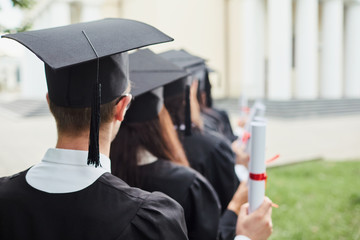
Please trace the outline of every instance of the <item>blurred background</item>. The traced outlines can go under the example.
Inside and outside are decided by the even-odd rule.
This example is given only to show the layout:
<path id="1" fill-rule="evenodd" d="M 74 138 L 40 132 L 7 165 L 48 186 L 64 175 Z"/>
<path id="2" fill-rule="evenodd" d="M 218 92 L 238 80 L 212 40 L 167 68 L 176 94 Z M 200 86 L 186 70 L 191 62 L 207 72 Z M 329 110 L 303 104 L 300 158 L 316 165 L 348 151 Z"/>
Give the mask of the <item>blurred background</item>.
<path id="1" fill-rule="evenodd" d="M 111 17 L 123 17 L 142 21 L 152 25 L 174 38 L 173 42 L 151 47 L 153 51 L 160 52 L 172 49 L 183 49 L 206 60 L 212 70 L 210 77 L 215 106 L 228 110 L 234 130 L 244 106 L 252 107 L 255 100 L 260 100 L 266 105 L 267 129 L 267 159 L 279 153 L 281 157 L 269 166 L 269 181 L 267 193 L 281 207 L 274 211 L 274 239 L 360 239 L 360 180 L 360 140 L 360 0 L 0 0 L 0 30 L 2 34 L 25 30 L 34 30 Z M 46 86 L 43 63 L 33 54 L 15 41 L 0 38 L 0 176 L 9 175 L 25 169 L 40 161 L 47 148 L 56 146 L 56 127 L 45 102 Z"/>
<path id="2" fill-rule="evenodd" d="M 251 108 L 254 100 L 262 100 L 266 106 L 266 115 L 268 119 L 267 153 L 268 157 L 278 153 L 282 156 L 274 165 L 321 158 L 331 160 L 360 159 L 360 123 L 360 46 L 360 0 L 354 0 L 193 0 L 0 0 L 0 32 L 5 33 L 27 30 L 33 30 L 110 17 L 122 17 L 143 21 L 158 28 L 174 38 L 173 42 L 151 47 L 153 51 L 160 52 L 172 49 L 184 49 L 207 60 L 207 64 L 212 70 L 210 77 L 215 105 L 228 110 L 235 130 L 240 111 L 246 105 Z M 2 38 L 0 44 L 0 113 L 3 120 L 11 118 L 10 123 L 23 120 L 39 122 L 36 118 L 50 117 L 45 101 L 46 87 L 43 62 L 17 42 Z M 8 135 L 1 134 L 0 143 L 1 149 L 10 149 L 13 143 L 8 137 L 17 134 L 6 124 L 2 124 L 4 129 L 9 131 Z M 49 136 L 44 142 L 46 146 L 56 141 L 56 132 L 51 128 L 45 128 Z M 43 151 L 35 149 L 33 158 L 39 159 Z M 10 157 L 0 150 L 0 160 L 4 161 Z M 22 135 L 14 138 L 19 141 L 25 137 Z M 25 150 L 17 154 L 28 154 Z M 39 137 L 33 141 L 42 141 Z M 35 148 L 29 145 L 30 151 Z M 10 156 L 15 152 L 10 151 Z"/>

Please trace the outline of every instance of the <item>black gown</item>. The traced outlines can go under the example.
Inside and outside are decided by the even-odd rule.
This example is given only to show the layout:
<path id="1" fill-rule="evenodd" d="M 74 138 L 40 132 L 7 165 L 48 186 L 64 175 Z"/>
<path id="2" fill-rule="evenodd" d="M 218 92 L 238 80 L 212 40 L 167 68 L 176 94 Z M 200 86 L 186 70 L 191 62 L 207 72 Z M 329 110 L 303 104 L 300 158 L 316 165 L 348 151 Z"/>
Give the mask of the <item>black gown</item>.
<path id="1" fill-rule="evenodd" d="M 229 117 L 226 111 L 221 110 L 214 108 L 206 108 L 202 110 L 201 115 L 202 117 L 204 122 L 204 126 L 205 130 L 208 130 L 218 132 L 225 136 L 230 142 L 232 142 L 238 138 L 234 135 L 229 118 Z"/>
<path id="2" fill-rule="evenodd" d="M 178 202 L 184 209 L 185 217 L 188 230 L 188 234 L 189 240 L 202 240 L 229 239 L 233 240 L 235 235 L 236 220 L 237 218 L 236 214 L 229 210 L 220 218 L 220 205 L 216 194 L 211 186 L 206 179 L 197 172 L 190 168 L 180 166 L 169 161 L 159 159 L 151 164 L 142 165 L 138 167 L 141 178 L 141 182 L 139 187 L 147 191 L 160 191 L 166 194 Z"/>
<path id="3" fill-rule="evenodd" d="M 110 174 L 106 173 L 88 187 L 82 190 L 72 193 L 50 194 L 31 187 L 25 180 L 26 171 L 9 177 L 0 178 L 0 239 L 5 240 L 10 239 L 15 240 L 32 239 L 41 240 L 88 239 L 130 240 L 147 239 L 187 239 L 186 227 L 181 206 L 173 200 L 159 192 L 150 193 L 134 188 L 129 187 L 126 183 Z"/>
<path id="4" fill-rule="evenodd" d="M 237 189 L 239 182 L 234 169 L 235 163 L 235 156 L 230 144 L 225 137 L 214 132 L 208 133 L 206 132 L 202 133 L 194 129 L 191 136 L 186 136 L 180 131 L 181 139 L 180 137 L 182 143 L 191 167 L 200 173 L 211 183 L 218 195 L 223 212 L 226 209 L 234 194 Z"/>

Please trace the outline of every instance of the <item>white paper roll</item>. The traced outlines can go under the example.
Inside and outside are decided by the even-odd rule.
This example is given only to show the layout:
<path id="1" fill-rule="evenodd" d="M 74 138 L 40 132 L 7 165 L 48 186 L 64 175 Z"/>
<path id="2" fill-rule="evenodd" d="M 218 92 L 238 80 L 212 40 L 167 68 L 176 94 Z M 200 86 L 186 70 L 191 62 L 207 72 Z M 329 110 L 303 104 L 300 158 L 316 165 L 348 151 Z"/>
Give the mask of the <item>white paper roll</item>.
<path id="1" fill-rule="evenodd" d="M 265 159 L 265 150 L 266 128 L 266 122 L 251 122 L 251 140 L 250 138 L 251 146 L 251 152 L 250 157 L 249 170 L 250 174 L 265 174 L 266 170 Z M 249 177 L 249 192 L 248 196 L 249 204 L 249 213 L 251 213 L 257 209 L 261 205 L 264 200 L 265 192 L 265 180 L 253 180 Z"/>

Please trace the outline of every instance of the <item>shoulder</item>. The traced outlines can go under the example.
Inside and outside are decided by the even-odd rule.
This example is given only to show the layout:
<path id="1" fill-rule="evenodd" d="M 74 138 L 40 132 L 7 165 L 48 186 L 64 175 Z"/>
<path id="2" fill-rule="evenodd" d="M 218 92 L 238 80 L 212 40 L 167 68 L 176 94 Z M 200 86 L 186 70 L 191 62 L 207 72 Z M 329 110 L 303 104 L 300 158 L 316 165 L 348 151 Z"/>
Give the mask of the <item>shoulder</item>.
<path id="1" fill-rule="evenodd" d="M 184 212 L 183 208 L 174 200 L 168 197 L 161 193 L 157 192 L 153 192 L 148 194 L 146 199 L 143 201 L 136 214 L 127 228 L 134 228 L 136 232 L 141 233 L 137 239 L 166 239 L 183 240 L 187 239 L 187 230 L 185 221 Z"/>
<path id="2" fill-rule="evenodd" d="M 233 158 L 234 158 L 234 154 L 232 150 L 230 141 L 220 134 L 216 132 L 212 131 L 205 131 L 207 132 L 200 133 L 196 133 L 190 136 L 185 137 L 184 140 L 184 146 L 185 150 L 190 151 L 195 151 L 203 153 L 201 154 L 206 154 L 206 153 L 210 154 L 216 152 L 220 152 L 230 156 L 228 157 Z"/>
<path id="3" fill-rule="evenodd" d="M 160 159 L 158 159 L 155 164 L 152 165 L 151 169 L 147 169 L 148 172 L 150 172 L 148 170 L 153 170 L 153 172 L 148 174 L 150 174 L 154 176 L 152 177 L 156 177 L 156 175 L 164 179 L 177 179 L 175 180 L 181 179 L 183 183 L 187 182 L 191 182 L 196 178 L 198 173 L 194 170 L 188 167 L 183 166 L 172 162 L 168 160 Z"/>
<path id="4" fill-rule="evenodd" d="M 154 207 L 158 206 L 161 207 L 163 202 L 164 206 L 172 205 L 176 210 L 176 208 L 182 208 L 175 201 L 164 194 L 159 192 L 149 192 L 135 187 L 131 187 L 121 179 L 114 176 L 108 173 L 104 173 L 99 179 L 99 183 L 100 181 L 104 186 L 104 187 L 108 189 L 107 191 L 111 191 L 114 196 L 118 195 L 124 201 L 132 201 L 138 204 L 140 208 L 145 206 L 149 207 L 154 206 Z"/>
<path id="5" fill-rule="evenodd" d="M 105 187 L 109 189 L 115 193 L 112 194 L 119 194 L 138 203 L 139 207 L 138 211 L 141 211 L 141 209 L 151 209 L 155 210 L 155 209 L 159 212 L 167 211 L 168 208 L 171 208 L 180 215 L 182 214 L 182 209 L 180 205 L 175 201 L 169 197 L 162 193 L 158 192 L 148 192 L 135 187 L 131 187 L 121 179 L 114 176 L 109 173 L 104 173 L 99 179 L 100 182 L 105 185 Z"/>
<path id="6" fill-rule="evenodd" d="M 13 185 L 14 184 L 18 182 L 17 180 L 22 176 L 26 174 L 27 170 L 20 172 L 12 175 L 10 176 L 1 177 L 0 180 L 0 193 L 7 190 L 11 190 Z"/>
<path id="7" fill-rule="evenodd" d="M 175 178 L 176 178 L 179 183 L 178 185 L 179 189 L 181 185 L 185 186 L 188 193 L 192 192 L 192 194 L 198 194 L 195 192 L 208 193 L 216 198 L 216 194 L 213 188 L 206 178 L 198 172 L 195 170 L 191 168 L 182 166 L 172 163 L 168 161 L 163 161 L 167 164 L 171 165 L 172 171 L 170 171 L 170 174 Z"/>
<path id="8" fill-rule="evenodd" d="M 121 179 L 109 173 L 104 173 L 98 180 L 103 186 L 103 188 L 105 188 L 109 191 L 110 191 L 114 194 L 120 195 L 134 200 L 138 202 L 141 202 L 149 198 L 150 193 L 142 190 L 138 188 L 131 187 Z"/>
<path id="9" fill-rule="evenodd" d="M 187 239 L 187 232 L 183 209 L 179 203 L 161 192 L 151 192 L 144 191 L 138 188 L 131 187 L 121 180 L 110 174 L 104 174 L 99 180 L 116 194 L 123 196 L 124 202 L 120 202 L 120 205 L 124 205 L 125 202 L 131 202 L 137 205 L 136 211 L 133 214 L 129 223 L 122 233 L 122 237 L 125 239 L 129 238 L 140 239 L 176 239 L 183 240 Z M 131 211 L 130 206 L 127 211 Z"/>
<path id="10" fill-rule="evenodd" d="M 213 138 L 209 135 L 205 133 L 195 132 L 193 132 L 192 135 L 188 136 L 184 136 L 184 144 L 190 147 L 197 148 L 209 148 L 210 149 L 218 144 L 218 140 L 217 138 Z"/>

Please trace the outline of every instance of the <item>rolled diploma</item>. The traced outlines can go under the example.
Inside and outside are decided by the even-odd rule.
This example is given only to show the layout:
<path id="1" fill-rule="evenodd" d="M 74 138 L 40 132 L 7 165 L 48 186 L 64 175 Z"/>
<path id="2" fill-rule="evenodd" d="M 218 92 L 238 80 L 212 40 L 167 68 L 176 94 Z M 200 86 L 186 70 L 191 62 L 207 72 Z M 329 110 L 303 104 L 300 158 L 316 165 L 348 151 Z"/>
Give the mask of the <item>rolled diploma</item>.
<path id="1" fill-rule="evenodd" d="M 255 110 L 256 108 L 255 112 L 254 117 L 260 117 L 264 118 L 265 117 L 266 107 L 261 101 L 257 101 L 254 106 Z"/>
<path id="2" fill-rule="evenodd" d="M 251 124 L 250 126 L 250 139 L 247 143 L 245 147 L 245 152 L 251 156 L 251 134 L 252 136 L 251 131 Z M 262 117 L 254 117 L 253 121 L 251 122 L 264 122 L 266 125 L 266 119 Z"/>
<path id="3" fill-rule="evenodd" d="M 251 122 L 251 129 L 252 135 L 250 140 L 251 142 L 251 151 L 249 168 L 249 172 L 253 174 L 264 174 L 266 170 L 265 159 L 265 144 L 266 122 Z M 248 181 L 249 183 L 249 191 L 248 195 L 249 207 L 249 213 L 251 213 L 257 209 L 261 205 L 264 200 L 265 192 L 265 180 L 252 180 L 250 177 Z"/>

